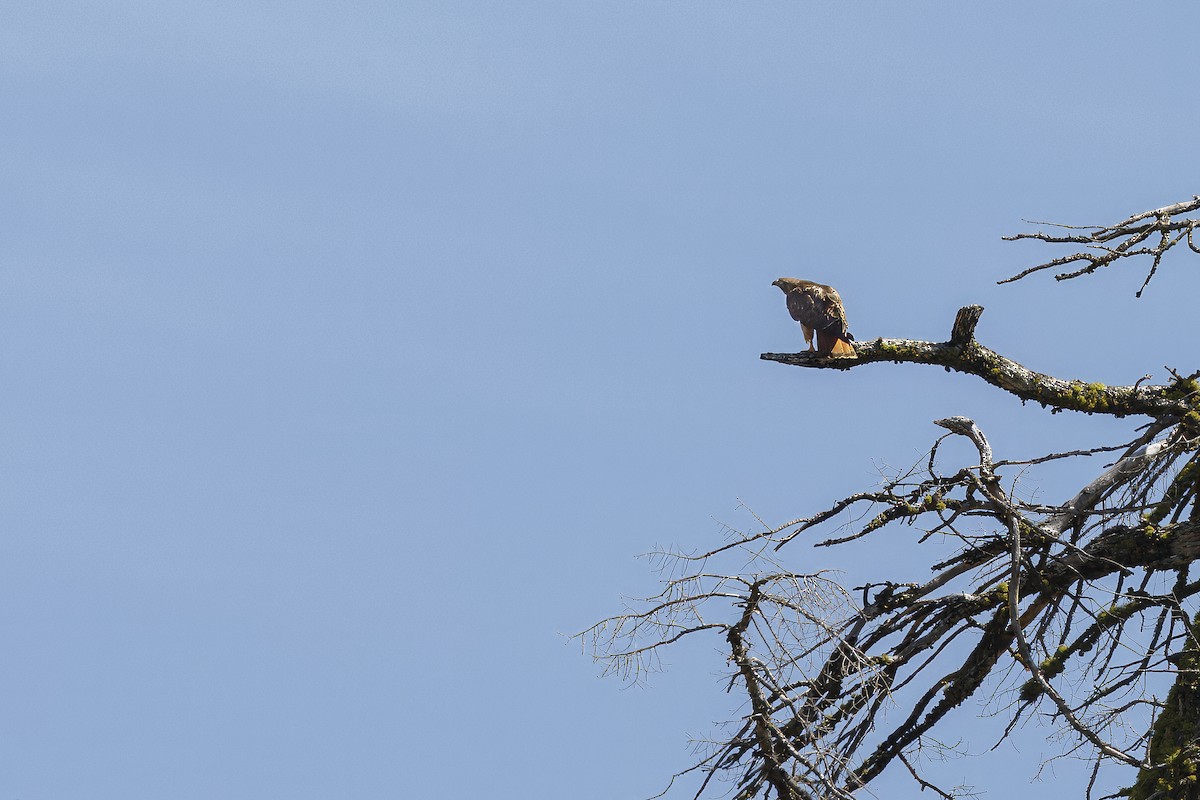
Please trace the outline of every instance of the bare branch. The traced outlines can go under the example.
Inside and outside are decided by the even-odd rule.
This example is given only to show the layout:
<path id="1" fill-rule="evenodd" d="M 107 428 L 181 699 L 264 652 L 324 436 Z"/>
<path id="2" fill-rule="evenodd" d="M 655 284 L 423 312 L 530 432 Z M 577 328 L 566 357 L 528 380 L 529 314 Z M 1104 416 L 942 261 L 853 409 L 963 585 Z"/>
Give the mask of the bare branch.
<path id="1" fill-rule="evenodd" d="M 1193 232 L 1200 223 L 1200 219 L 1194 218 L 1177 219 L 1178 215 L 1200 209 L 1200 194 L 1191 200 L 1136 214 L 1112 226 L 1073 226 L 1045 223 L 1061 229 L 1085 232 L 1056 236 L 1040 232 L 1024 233 L 1003 237 L 1007 241 L 1030 239 L 1049 243 L 1082 245 L 1085 249 L 1070 255 L 1057 258 L 1026 269 L 1011 277 L 997 282 L 1001 284 L 1013 282 L 1039 271 L 1081 262 L 1085 265 L 1075 270 L 1056 274 L 1055 279 L 1061 281 L 1092 273 L 1121 259 L 1142 255 L 1152 256 L 1152 264 L 1136 296 L 1140 296 L 1156 273 L 1164 255 L 1181 241 L 1186 240 L 1191 251 L 1200 253 L 1193 241 Z M 1158 237 L 1158 244 L 1151 246 L 1137 246 L 1153 238 L 1156 233 Z M 1117 240 L 1115 247 L 1107 244 Z"/>
<path id="2" fill-rule="evenodd" d="M 1012 545 L 1008 605 L 1010 625 L 1020 653 L 1022 661 L 1042 691 L 1053 700 L 1059 712 L 1078 733 L 1094 745 L 1101 754 L 1134 766 L 1144 766 L 1141 761 L 1106 742 L 1090 727 L 1078 719 L 1066 702 L 1039 668 L 1024 634 L 1022 618 L 1019 608 L 1022 577 L 1023 555 L 1020 534 L 1020 524 L 1015 514 L 1009 520 Z"/>
<path id="3" fill-rule="evenodd" d="M 1030 369 L 987 348 L 973 339 L 964 344 L 938 343 L 915 340 L 881 339 L 856 343 L 857 358 L 820 356 L 810 351 L 795 353 L 762 353 L 760 359 L 802 367 L 844 370 L 877 362 L 926 364 L 974 375 L 1022 399 L 1057 409 L 1124 416 L 1138 414 L 1156 416 L 1187 414 L 1191 407 L 1178 386 L 1107 386 L 1101 383 L 1059 379 Z M 959 312 L 960 316 L 966 311 L 977 307 L 968 307 Z"/>

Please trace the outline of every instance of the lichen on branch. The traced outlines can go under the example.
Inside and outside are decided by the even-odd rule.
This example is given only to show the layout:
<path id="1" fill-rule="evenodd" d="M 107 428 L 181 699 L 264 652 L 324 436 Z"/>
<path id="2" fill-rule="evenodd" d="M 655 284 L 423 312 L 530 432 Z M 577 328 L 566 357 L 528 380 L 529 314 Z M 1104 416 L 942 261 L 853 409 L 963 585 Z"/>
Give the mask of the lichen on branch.
<path id="1" fill-rule="evenodd" d="M 1194 376 L 1169 385 L 1131 386 L 1108 386 L 1102 383 L 1063 379 L 1037 372 L 982 345 L 973 336 L 973 324 L 967 337 L 963 337 L 959 322 L 965 314 L 973 313 L 976 321 L 983 310 L 980 306 L 968 306 L 959 311 L 950 341 L 939 343 L 908 339 L 882 338 L 856 343 L 857 358 L 822 356 L 810 351 L 794 353 L 762 353 L 760 359 L 801 367 L 846 370 L 867 364 L 884 362 L 936 365 L 945 369 L 973 375 L 1026 401 L 1032 401 L 1054 409 L 1113 415 L 1119 417 L 1131 415 L 1182 416 L 1196 410 L 1200 395 Z"/>

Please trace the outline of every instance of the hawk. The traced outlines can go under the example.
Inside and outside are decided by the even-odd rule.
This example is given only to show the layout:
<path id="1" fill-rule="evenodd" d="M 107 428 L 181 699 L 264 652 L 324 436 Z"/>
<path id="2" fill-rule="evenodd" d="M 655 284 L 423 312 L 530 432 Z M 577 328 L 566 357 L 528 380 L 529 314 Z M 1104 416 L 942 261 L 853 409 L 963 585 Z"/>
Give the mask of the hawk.
<path id="1" fill-rule="evenodd" d="M 815 330 L 817 341 L 816 353 L 824 356 L 843 357 L 855 357 L 856 352 L 852 344 L 854 337 L 849 333 L 845 310 L 838 292 L 832 287 L 805 280 L 790 278 L 779 278 L 772 283 L 785 293 L 788 309 L 793 319 L 800 323 L 804 337 L 810 351 L 814 349 L 812 343 Z"/>

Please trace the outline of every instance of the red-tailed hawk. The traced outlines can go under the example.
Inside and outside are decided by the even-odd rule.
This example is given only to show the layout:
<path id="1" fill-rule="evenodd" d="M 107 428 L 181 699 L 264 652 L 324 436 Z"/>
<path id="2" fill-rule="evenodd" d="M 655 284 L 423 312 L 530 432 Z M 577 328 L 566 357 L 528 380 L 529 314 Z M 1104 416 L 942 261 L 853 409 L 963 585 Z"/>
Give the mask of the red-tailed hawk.
<path id="1" fill-rule="evenodd" d="M 833 287 L 795 278 L 779 278 L 771 284 L 778 287 L 785 293 L 788 309 L 793 319 L 799 322 L 809 350 L 813 349 L 813 335 L 815 330 L 817 342 L 816 351 L 821 355 L 837 357 L 855 357 L 856 352 L 852 344 L 853 336 L 849 333 L 845 311 L 839 294 Z"/>

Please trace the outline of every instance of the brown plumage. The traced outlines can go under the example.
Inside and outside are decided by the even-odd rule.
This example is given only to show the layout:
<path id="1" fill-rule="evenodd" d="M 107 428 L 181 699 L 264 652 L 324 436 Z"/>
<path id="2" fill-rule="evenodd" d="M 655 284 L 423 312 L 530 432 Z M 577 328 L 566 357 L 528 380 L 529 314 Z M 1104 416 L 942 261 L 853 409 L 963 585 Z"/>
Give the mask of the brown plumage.
<path id="1" fill-rule="evenodd" d="M 856 352 L 852 344 L 853 336 L 849 333 L 845 310 L 838 292 L 833 287 L 795 278 L 779 278 L 771 284 L 778 287 L 785 293 L 788 309 L 793 319 L 800 323 L 806 343 L 813 351 L 813 336 L 815 331 L 817 343 L 816 351 L 821 355 L 837 357 L 855 357 Z"/>

